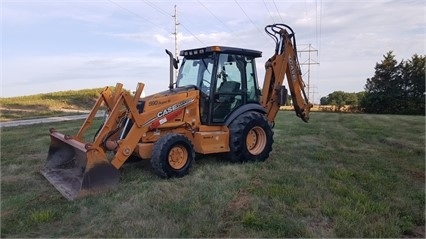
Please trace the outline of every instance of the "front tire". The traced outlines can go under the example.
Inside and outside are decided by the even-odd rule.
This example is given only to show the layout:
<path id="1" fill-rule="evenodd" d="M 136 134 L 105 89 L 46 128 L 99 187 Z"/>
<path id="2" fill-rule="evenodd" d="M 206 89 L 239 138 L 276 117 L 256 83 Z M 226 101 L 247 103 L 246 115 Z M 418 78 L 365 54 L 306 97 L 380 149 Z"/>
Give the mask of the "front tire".
<path id="1" fill-rule="evenodd" d="M 189 170 L 192 166 L 193 161 L 195 157 L 195 153 L 192 145 L 188 138 L 183 135 L 172 133 L 174 134 L 167 134 L 154 143 L 152 156 L 150 162 L 151 160 L 151 165 L 155 173 L 159 176 L 163 178 L 178 177 L 182 177 L 189 173 Z"/>
<path id="2" fill-rule="evenodd" d="M 273 137 L 273 132 L 265 116 L 257 112 L 247 112 L 237 117 L 229 126 L 230 132 L 230 151 L 227 155 L 231 162 L 249 162 L 264 161 L 269 157 L 269 153 L 272 151 Z"/>

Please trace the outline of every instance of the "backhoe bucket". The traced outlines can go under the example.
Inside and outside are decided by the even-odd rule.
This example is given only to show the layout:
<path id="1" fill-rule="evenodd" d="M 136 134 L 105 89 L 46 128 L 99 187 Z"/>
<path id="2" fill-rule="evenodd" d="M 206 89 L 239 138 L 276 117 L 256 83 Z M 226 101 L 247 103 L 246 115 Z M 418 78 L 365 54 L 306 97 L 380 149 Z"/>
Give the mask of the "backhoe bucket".
<path id="1" fill-rule="evenodd" d="M 86 149 L 85 144 L 55 131 L 51 131 L 51 142 L 46 163 L 40 171 L 44 176 L 65 198 L 72 200 L 90 194 L 104 190 L 117 185 L 119 181 L 119 172 L 114 166 L 110 164 L 104 152 L 96 149 Z"/>

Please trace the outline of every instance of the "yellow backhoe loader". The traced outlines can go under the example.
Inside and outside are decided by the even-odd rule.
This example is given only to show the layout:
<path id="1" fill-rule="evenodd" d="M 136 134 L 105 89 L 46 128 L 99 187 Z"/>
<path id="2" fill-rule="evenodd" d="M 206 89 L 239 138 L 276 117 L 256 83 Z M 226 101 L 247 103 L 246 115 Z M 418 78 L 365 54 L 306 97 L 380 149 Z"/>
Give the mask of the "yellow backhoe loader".
<path id="1" fill-rule="evenodd" d="M 124 90 L 119 82 L 113 90 L 107 86 L 101 93 L 91 112 L 76 135 L 71 136 L 60 133 L 54 129 L 50 129 L 51 142 L 46 163 L 40 171 L 67 199 L 72 200 L 94 192 L 112 187 L 119 183 L 119 168 L 131 157 L 150 160 L 154 172 L 163 178 L 180 177 L 188 174 L 196 154 L 204 154 L 222 153 L 233 162 L 265 161 L 272 150 L 274 121 L 280 106 L 286 101 L 288 91 L 282 83 L 287 79 L 296 115 L 307 123 L 311 106 L 306 97 L 298 60 L 294 32 L 289 26 L 282 24 L 266 25 L 265 30 L 275 41 L 275 54 L 265 63 L 266 70 L 263 87 L 259 87 L 256 72 L 255 59 L 261 57 L 261 51 L 230 47 L 214 46 L 180 51 L 183 58 L 176 81 L 173 83 L 173 68 L 177 68 L 177 61 L 167 49 L 170 60 L 170 82 L 168 90 L 145 97 L 139 98 L 145 84 L 139 83 L 134 95 Z M 91 128 L 96 114 L 102 106 L 106 108 L 106 118 L 90 143 L 85 141 L 87 129 Z"/>

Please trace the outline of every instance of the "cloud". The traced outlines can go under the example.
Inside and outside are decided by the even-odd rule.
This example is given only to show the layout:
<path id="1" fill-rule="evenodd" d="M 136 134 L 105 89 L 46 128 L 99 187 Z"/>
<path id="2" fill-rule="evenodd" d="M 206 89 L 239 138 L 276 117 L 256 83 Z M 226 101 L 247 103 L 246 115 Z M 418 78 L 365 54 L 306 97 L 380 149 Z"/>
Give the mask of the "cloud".
<path id="1" fill-rule="evenodd" d="M 3 18 L 7 25 L 16 25 L 28 24 L 32 25 L 65 19 L 75 20 L 87 23 L 104 23 L 111 17 L 112 7 L 104 4 L 87 3 L 83 5 L 79 2 L 61 1 L 15 1 L 17 2 L 9 1 L 5 1 L 2 5 Z"/>
<path id="2" fill-rule="evenodd" d="M 182 49 L 190 48 L 202 47 L 200 46 L 228 44 L 226 42 L 232 42 L 235 37 L 231 34 L 227 32 L 205 32 L 194 34 L 190 34 L 193 32 L 187 32 L 184 30 L 178 33 L 178 40 L 180 45 Z M 171 34 L 165 34 L 150 31 L 150 32 L 121 33 L 96 33 L 102 35 L 109 37 L 121 39 L 127 41 L 141 42 L 147 45 L 162 46 L 167 46 L 171 45 L 174 41 L 174 36 Z M 193 45 L 197 45 L 196 47 Z"/>
<path id="3" fill-rule="evenodd" d="M 168 83 L 168 59 L 164 52 L 165 47 L 173 52 L 174 44 L 172 11 L 175 3 L 178 7 L 178 46 L 180 50 L 218 44 L 260 50 L 264 56 L 257 61 L 259 80 L 263 82 L 263 64 L 274 52 L 274 42 L 264 33 L 263 28 L 274 21 L 287 24 L 295 30 L 298 45 L 310 44 L 320 52 L 316 60 L 321 64 L 312 66 L 311 80 L 318 88 L 318 95 L 324 96 L 335 90 L 357 91 L 363 88 L 366 78 L 374 74 L 374 66 L 388 50 L 393 50 L 398 60 L 410 58 L 414 54 L 424 54 L 425 22 L 423 1 L 246 1 L 238 0 L 239 6 L 233 1 L 190 1 L 178 0 L 174 2 L 160 1 L 148 3 L 143 1 L 115 1 L 120 7 L 109 1 L 41 1 L 3 2 L 3 39 L 7 46 L 4 50 L 2 84 L 3 93 L 8 95 L 60 89 L 98 87 L 125 80 L 132 87 L 139 81 L 147 82 L 147 90 L 153 92 L 165 89 Z M 307 53 L 300 53 L 301 61 L 308 59 Z M 70 34 L 59 38 L 58 33 Z"/>
<path id="4" fill-rule="evenodd" d="M 173 40 L 171 34 L 170 35 L 166 35 L 155 32 L 149 31 L 151 32 L 146 32 L 124 33 L 98 33 L 96 34 L 101 35 L 109 37 L 121 39 L 126 41 L 141 42 L 145 44 L 150 45 L 162 46 L 170 44 Z"/>
<path id="5" fill-rule="evenodd" d="M 58 55 L 54 56 L 32 57 L 17 58 L 12 61 L 5 62 L 5 69 L 3 73 L 4 79 L 2 83 L 3 97 L 55 91 L 62 90 L 102 87 L 108 85 L 114 85 L 118 82 L 123 82 L 130 90 L 136 86 L 136 82 L 144 82 L 148 85 L 157 86 L 157 90 L 161 89 L 160 85 L 156 82 L 163 82 L 165 87 L 168 81 L 168 62 L 166 57 L 156 58 L 149 56 L 128 56 L 122 57 L 114 55 L 101 55 L 97 56 L 89 55 Z M 146 93 L 155 93 L 151 90 L 147 89 Z M 10 90 L 19 88 L 20 92 Z"/>

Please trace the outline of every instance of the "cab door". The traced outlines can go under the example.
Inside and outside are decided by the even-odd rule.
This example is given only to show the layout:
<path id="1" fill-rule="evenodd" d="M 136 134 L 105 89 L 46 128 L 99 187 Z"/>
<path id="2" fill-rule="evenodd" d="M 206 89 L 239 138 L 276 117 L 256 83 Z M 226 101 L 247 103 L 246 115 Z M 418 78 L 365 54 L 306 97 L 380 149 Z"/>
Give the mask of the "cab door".
<path id="1" fill-rule="evenodd" d="M 248 102 L 259 102 L 259 91 L 257 88 L 257 84 L 256 80 L 254 58 L 252 57 L 234 54 L 229 54 L 221 53 L 218 60 L 216 79 L 213 91 L 214 91 L 212 111 L 212 123 L 221 123 L 225 122 L 227 118 L 235 109 Z"/>

